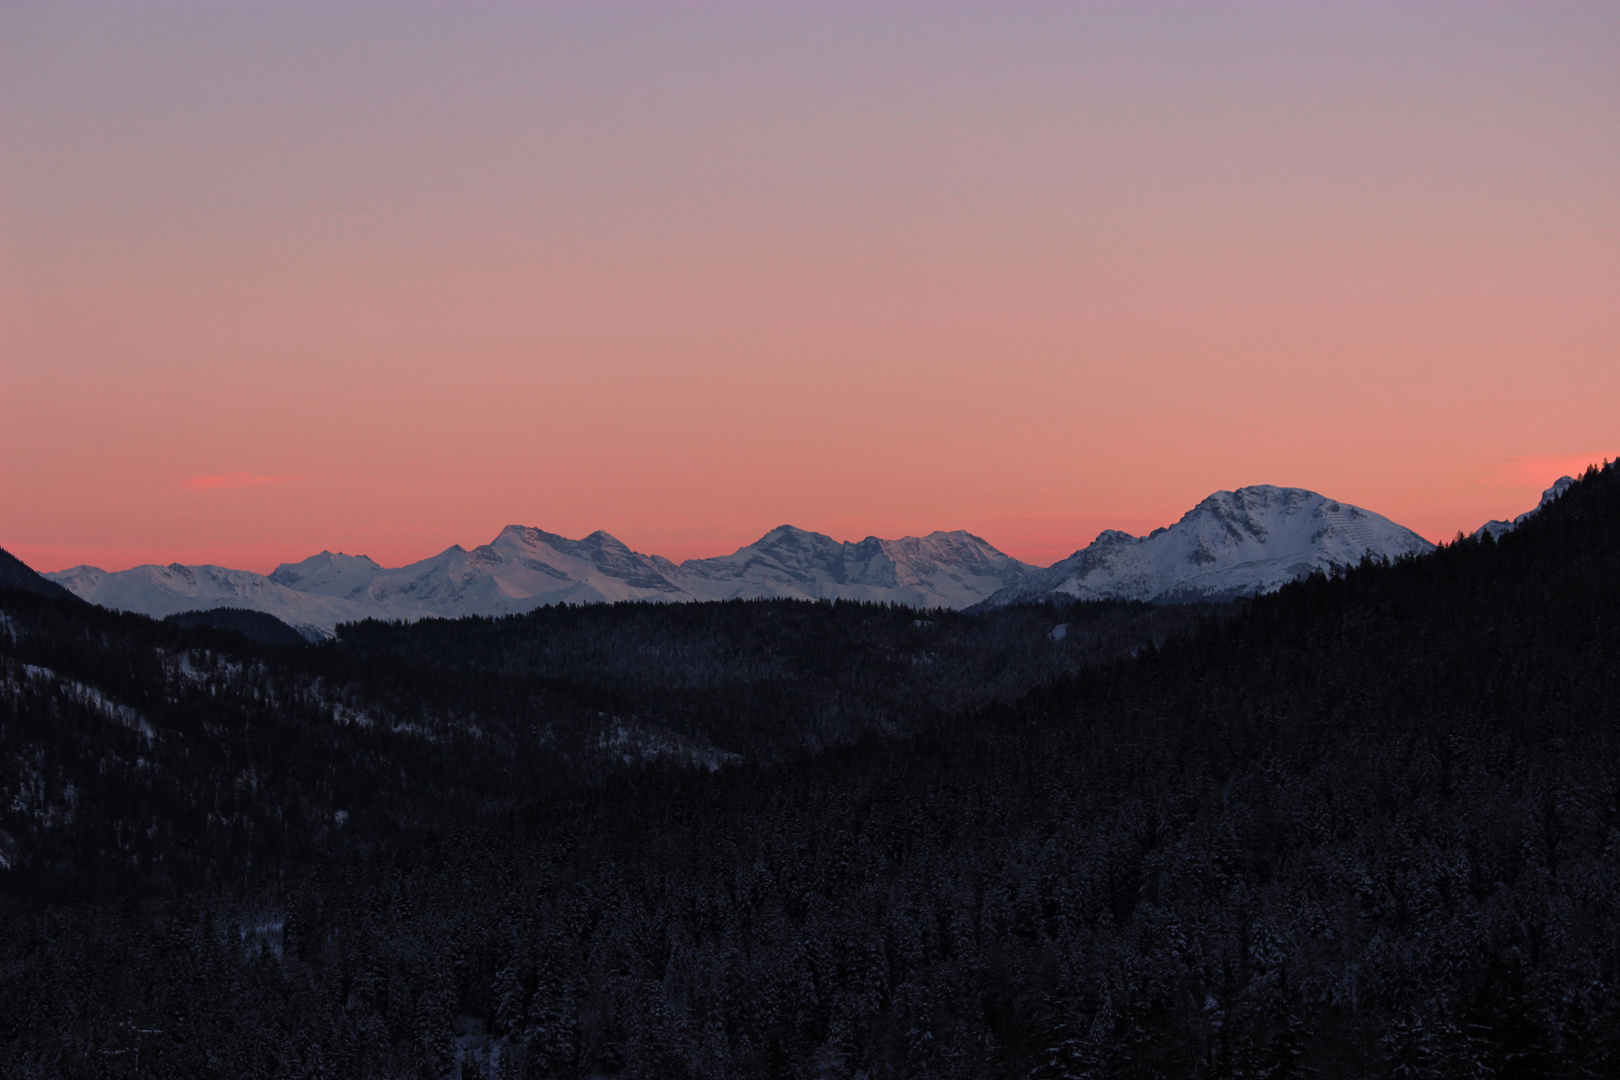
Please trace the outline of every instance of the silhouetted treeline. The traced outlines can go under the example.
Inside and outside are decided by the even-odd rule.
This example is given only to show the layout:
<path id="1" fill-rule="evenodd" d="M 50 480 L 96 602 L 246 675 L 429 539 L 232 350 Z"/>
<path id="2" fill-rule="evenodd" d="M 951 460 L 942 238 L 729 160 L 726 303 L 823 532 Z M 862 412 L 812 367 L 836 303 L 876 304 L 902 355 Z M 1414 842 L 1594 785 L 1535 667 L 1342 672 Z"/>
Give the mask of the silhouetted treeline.
<path id="1" fill-rule="evenodd" d="M 259 611 L 229 607 L 218 607 L 210 609 L 185 611 L 166 616 L 163 621 L 187 628 L 203 627 L 235 633 L 252 641 L 267 645 L 298 646 L 306 643 L 307 639 L 298 630 L 272 615 Z"/>
<path id="2" fill-rule="evenodd" d="M 1499 542 L 1463 540 L 1426 557 L 1304 581 L 1130 657 L 1122 636 L 1071 675 L 1039 659 L 1055 614 L 1037 610 L 994 624 L 854 607 L 793 605 L 779 637 L 768 605 L 554 611 L 533 622 L 356 627 L 341 645 L 297 653 L 312 703 L 338 678 L 361 703 L 401 722 L 414 702 L 435 737 L 529 708 L 586 711 L 591 696 L 700 745 L 703 699 L 738 702 L 716 729 L 779 749 L 727 763 L 669 753 L 610 768 L 604 759 L 472 815 L 460 770 L 481 767 L 454 742 L 430 791 L 457 828 L 377 830 L 366 845 L 280 861 L 276 872 L 146 898 L 23 904 L 0 924 L 0 1020 L 6 1075 L 865 1077 L 1576 1077 L 1620 1074 L 1620 752 L 1620 469 L 1599 470 Z M 945 633 L 940 662 L 985 665 L 957 682 L 916 677 L 910 634 Z M 251 722 L 375 733 L 284 699 Z M 816 710 L 865 702 L 861 720 L 817 747 Z M 391 801 L 416 797 L 389 786 L 390 756 L 424 740 L 401 731 L 399 748 L 364 743 Z M 1006 644 L 1003 661 L 968 656 L 979 633 Z M 804 729 L 772 742 L 767 708 Z M 42 602 L 12 621 L 67 622 Z"/>

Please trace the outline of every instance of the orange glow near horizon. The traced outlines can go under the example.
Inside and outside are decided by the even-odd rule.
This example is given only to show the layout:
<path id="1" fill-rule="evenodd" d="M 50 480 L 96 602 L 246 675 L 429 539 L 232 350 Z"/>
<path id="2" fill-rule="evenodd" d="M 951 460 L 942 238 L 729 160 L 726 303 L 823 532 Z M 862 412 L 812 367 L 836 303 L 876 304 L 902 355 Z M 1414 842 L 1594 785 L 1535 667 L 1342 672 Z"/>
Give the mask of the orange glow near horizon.
<path id="1" fill-rule="evenodd" d="M 846 539 L 966 528 L 1014 556 L 1046 565 L 1112 527 L 1138 533 L 1172 522 L 1209 492 L 1260 482 L 1306 487 L 1385 515 L 1435 540 L 1525 511 L 1557 477 L 1620 451 L 1620 128 L 1620 7 L 1134 5 L 463 5 L 107 4 L 13 6 L 0 13 L 0 545 L 41 570 L 176 561 L 263 570 L 329 548 L 400 564 L 525 523 L 574 537 L 604 528 L 636 549 L 678 559 L 727 553 L 785 522 Z"/>

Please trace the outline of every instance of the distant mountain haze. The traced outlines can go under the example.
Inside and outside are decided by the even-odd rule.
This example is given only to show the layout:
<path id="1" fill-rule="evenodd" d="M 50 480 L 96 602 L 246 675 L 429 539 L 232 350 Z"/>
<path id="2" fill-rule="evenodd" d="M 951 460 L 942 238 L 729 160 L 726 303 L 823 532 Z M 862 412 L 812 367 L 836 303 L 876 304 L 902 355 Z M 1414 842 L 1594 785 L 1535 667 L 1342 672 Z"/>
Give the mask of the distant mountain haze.
<path id="1" fill-rule="evenodd" d="M 635 600 L 681 602 L 753 598 L 840 599 L 956 609 L 1056 599 L 1127 599 L 1166 603 L 1269 592 L 1298 577 L 1370 556 L 1391 559 L 1429 551 L 1433 544 L 1382 515 L 1303 489 L 1259 485 L 1211 494 L 1174 524 L 1139 538 L 1113 529 L 1048 569 L 1025 564 L 966 531 L 847 542 L 785 524 L 729 555 L 681 562 L 638 552 L 601 530 L 577 540 L 530 527 L 510 525 L 489 543 L 469 550 L 459 545 L 404 567 L 388 568 L 365 556 L 325 551 L 265 575 L 215 566 L 147 565 L 112 573 L 84 565 L 43 576 L 89 602 L 159 617 L 218 605 L 264 611 L 311 636 L 330 634 L 338 624 L 367 618 L 404 619 L 521 613 L 540 606 Z"/>

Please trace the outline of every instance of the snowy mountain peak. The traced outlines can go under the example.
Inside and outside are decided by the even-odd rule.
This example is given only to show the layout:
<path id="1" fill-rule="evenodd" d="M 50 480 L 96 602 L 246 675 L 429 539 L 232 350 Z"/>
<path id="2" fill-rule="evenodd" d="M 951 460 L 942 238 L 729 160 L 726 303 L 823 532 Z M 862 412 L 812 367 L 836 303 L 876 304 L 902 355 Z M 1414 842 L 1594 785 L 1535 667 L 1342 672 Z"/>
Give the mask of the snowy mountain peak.
<path id="1" fill-rule="evenodd" d="M 1558 480 L 1549 488 L 1544 491 L 1537 507 L 1543 506 L 1561 496 L 1571 487 L 1577 483 L 1576 478 L 1566 475 Z"/>
<path id="2" fill-rule="evenodd" d="M 1158 602 L 1225 597 L 1270 591 L 1313 571 L 1360 561 L 1365 554 L 1392 558 L 1429 551 L 1434 546 L 1416 534 L 1375 513 L 1299 488 L 1258 485 L 1210 494 L 1174 524 L 1139 539 L 1115 530 L 1104 531 L 1092 544 L 1019 585 L 996 594 L 989 603 L 993 605 L 1057 598 L 1144 600 Z"/>
<path id="3" fill-rule="evenodd" d="M 628 552 L 632 550 L 627 545 L 606 531 L 597 530 L 585 537 L 582 543 L 593 544 L 605 549 L 610 549 Z"/>
<path id="4" fill-rule="evenodd" d="M 503 527 L 489 546 L 497 546 L 505 542 L 515 542 L 527 544 L 549 544 L 556 541 L 570 542 L 565 538 L 534 527 L 513 524 Z"/>
<path id="5" fill-rule="evenodd" d="M 729 556 L 681 563 L 679 581 L 693 596 L 718 599 L 746 596 L 771 596 L 879 601 L 919 607 L 966 607 L 1027 576 L 1034 569 L 1000 552 L 984 541 L 966 532 L 935 532 L 923 537 L 910 536 L 891 541 L 872 536 L 853 542 L 841 542 L 822 534 L 783 524 Z"/>
<path id="6" fill-rule="evenodd" d="M 359 589 L 384 568 L 368 556 L 354 556 L 324 550 L 297 563 L 282 563 L 268 577 L 273 582 L 293 588 L 336 595 Z M 341 583 L 348 583 L 352 588 L 346 588 Z"/>

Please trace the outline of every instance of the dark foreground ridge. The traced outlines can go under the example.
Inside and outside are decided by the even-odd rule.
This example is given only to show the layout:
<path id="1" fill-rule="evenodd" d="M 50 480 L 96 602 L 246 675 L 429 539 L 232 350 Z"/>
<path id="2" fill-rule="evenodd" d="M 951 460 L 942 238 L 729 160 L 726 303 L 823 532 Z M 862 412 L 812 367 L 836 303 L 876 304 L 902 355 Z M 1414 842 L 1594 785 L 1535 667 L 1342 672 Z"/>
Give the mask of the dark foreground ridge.
<path id="1" fill-rule="evenodd" d="M 939 620 L 854 605 L 714 605 L 541 613 L 519 620 L 355 626 L 330 645 L 279 653 L 19 593 L 4 597 L 6 800 L 0 883 L 13 905 L 0 927 L 0 1072 L 9 1075 L 855 1077 L 1611 1076 L 1620 1073 L 1620 668 L 1620 469 L 1597 470 L 1500 541 L 1466 539 L 1423 557 L 1306 580 L 1196 627 L 1156 608 L 1028 609 Z"/>
<path id="2" fill-rule="evenodd" d="M 239 608 L 217 607 L 211 609 L 182 612 L 166 616 L 163 621 L 187 628 L 205 627 L 239 634 L 251 641 L 269 645 L 296 646 L 304 645 L 307 639 L 293 627 L 268 613 Z"/>
<path id="3" fill-rule="evenodd" d="M 0 549 L 0 589 L 32 592 L 44 596 L 65 601 L 78 600 L 75 596 L 64 587 L 45 578 L 4 549 Z"/>

